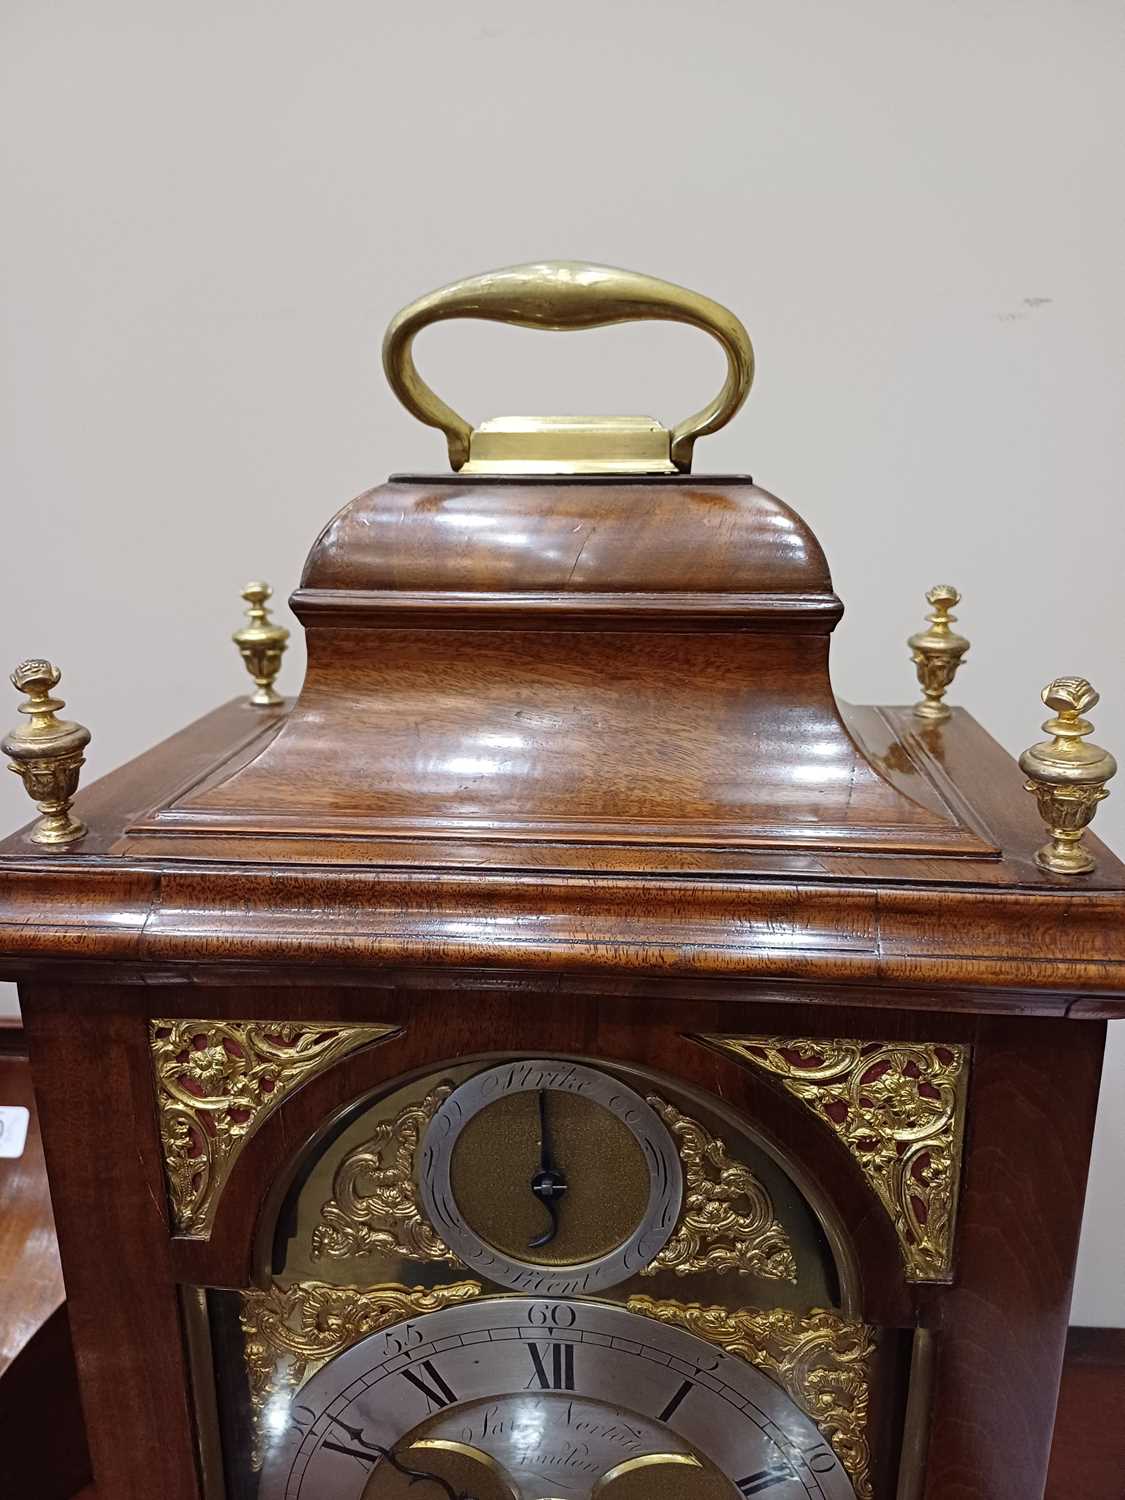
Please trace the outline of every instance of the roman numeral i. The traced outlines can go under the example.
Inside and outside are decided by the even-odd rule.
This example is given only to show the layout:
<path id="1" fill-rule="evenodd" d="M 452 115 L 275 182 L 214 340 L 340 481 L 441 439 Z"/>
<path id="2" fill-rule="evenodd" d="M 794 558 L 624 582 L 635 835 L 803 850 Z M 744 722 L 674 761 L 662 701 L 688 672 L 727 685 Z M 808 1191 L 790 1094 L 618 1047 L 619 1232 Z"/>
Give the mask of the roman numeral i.
<path id="1" fill-rule="evenodd" d="M 693 1388 L 693 1383 L 689 1380 L 685 1379 L 660 1413 L 658 1419 L 663 1422 L 669 1421 L 680 1405 Z"/>

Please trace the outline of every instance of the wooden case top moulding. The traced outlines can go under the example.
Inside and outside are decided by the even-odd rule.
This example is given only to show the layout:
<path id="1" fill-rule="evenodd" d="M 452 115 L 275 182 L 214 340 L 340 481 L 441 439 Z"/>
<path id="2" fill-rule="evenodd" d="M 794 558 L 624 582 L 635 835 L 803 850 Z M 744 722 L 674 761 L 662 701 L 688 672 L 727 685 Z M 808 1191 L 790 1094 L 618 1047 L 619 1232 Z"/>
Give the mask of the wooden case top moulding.
<path id="1" fill-rule="evenodd" d="M 841 612 L 819 543 L 789 508 L 745 479 L 396 479 L 347 505 L 315 542 L 293 605 L 308 634 L 308 674 L 297 701 L 270 707 L 232 701 L 75 796 L 74 811 L 88 829 L 78 842 L 45 852 L 18 833 L 0 845 L 0 966 L 10 975 L 90 964 L 90 972 L 177 976 L 185 965 L 284 965 L 295 976 L 318 964 L 361 975 L 375 968 L 662 974 L 668 983 L 718 978 L 735 987 L 799 980 L 864 987 L 865 1003 L 934 1006 L 933 985 L 971 1009 L 1028 1008 L 1046 1014 L 1125 1012 L 1125 868 L 1091 836 L 1096 870 L 1068 880 L 1035 864 L 1044 831 L 1016 763 L 960 708 L 938 723 L 905 709 L 839 706 L 829 683 L 828 646 Z"/>
<path id="2" fill-rule="evenodd" d="M 234 765 L 222 767 L 133 826 L 133 832 L 414 840 L 427 839 L 727 849 L 829 850 L 997 859 L 997 843 L 929 769 L 922 741 L 912 749 L 869 715 L 842 715 L 827 672 L 830 633 L 842 614 L 819 542 L 793 510 L 746 479 L 534 482 L 453 479 L 395 480 L 360 497 L 333 519 L 314 546 L 291 604 L 307 630 L 308 671 L 300 696 L 276 734 Z M 866 734 L 884 743 L 880 753 L 863 746 Z"/>

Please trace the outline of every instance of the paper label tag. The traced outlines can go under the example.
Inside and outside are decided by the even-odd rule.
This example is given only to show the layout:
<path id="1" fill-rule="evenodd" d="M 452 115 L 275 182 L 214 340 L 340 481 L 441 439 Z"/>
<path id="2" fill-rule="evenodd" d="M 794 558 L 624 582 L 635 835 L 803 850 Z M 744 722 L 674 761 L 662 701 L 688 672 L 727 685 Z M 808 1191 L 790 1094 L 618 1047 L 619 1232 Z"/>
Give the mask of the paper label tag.
<path id="1" fill-rule="evenodd" d="M 29 1127 L 29 1110 L 22 1106 L 0 1106 L 0 1158 L 19 1158 L 23 1152 Z"/>

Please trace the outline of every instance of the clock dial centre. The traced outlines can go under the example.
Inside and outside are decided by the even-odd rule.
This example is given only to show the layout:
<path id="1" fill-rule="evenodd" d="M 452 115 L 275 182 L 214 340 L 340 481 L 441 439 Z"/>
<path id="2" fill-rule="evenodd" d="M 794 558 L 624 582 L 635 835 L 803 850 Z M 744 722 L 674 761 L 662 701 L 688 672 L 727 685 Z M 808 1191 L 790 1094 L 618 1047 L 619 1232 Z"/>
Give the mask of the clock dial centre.
<path id="1" fill-rule="evenodd" d="M 643 1218 L 649 1197 L 649 1175 L 642 1149 L 627 1125 L 603 1106 L 583 1096 L 547 1089 L 509 1094 L 488 1105 L 465 1124 L 452 1151 L 450 1170 L 452 1190 L 464 1222 L 490 1247 L 509 1256 L 555 1266 L 571 1265 L 603 1257 L 626 1241 Z"/>
<path id="2" fill-rule="evenodd" d="M 664 1424 L 606 1402 L 569 1394 L 536 1391 L 470 1402 L 429 1418 L 394 1446 L 397 1469 L 385 1460 L 376 1466 L 362 1495 L 365 1500 L 445 1500 L 441 1481 L 480 1500 L 608 1500 L 634 1494 L 632 1475 L 644 1473 L 650 1486 L 659 1469 L 675 1476 L 681 1486 L 671 1493 L 700 1500 L 733 1500 L 734 1491 L 705 1457 Z M 417 1474 L 434 1475 L 429 1487 Z"/>
<path id="3" fill-rule="evenodd" d="M 521 1500 L 509 1477 L 490 1454 L 468 1443 L 437 1437 L 411 1436 L 400 1443 L 389 1457 L 378 1464 L 364 1490 L 362 1500 L 449 1500 L 450 1496 L 471 1496 L 473 1500 Z"/>

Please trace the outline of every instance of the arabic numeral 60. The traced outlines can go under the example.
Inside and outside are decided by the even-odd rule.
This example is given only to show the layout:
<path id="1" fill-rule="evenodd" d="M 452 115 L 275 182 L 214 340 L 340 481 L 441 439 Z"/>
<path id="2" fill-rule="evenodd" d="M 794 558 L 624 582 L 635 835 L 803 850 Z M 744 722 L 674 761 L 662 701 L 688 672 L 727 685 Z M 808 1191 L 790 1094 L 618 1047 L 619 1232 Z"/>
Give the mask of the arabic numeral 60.
<path id="1" fill-rule="evenodd" d="M 528 1320 L 534 1327 L 571 1328 L 575 1325 L 577 1315 L 576 1310 L 571 1304 L 564 1302 L 555 1303 L 537 1302 L 531 1304 L 528 1310 Z"/>

